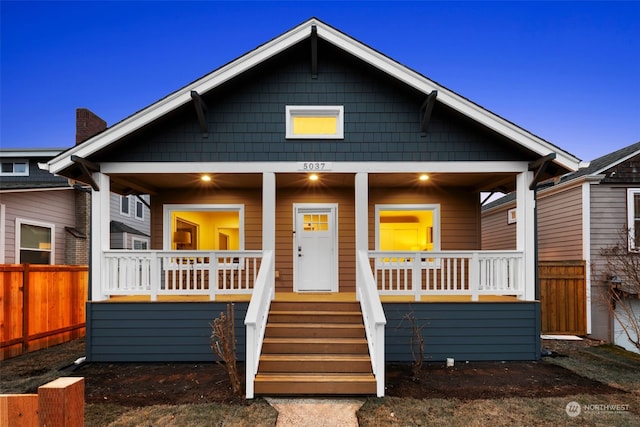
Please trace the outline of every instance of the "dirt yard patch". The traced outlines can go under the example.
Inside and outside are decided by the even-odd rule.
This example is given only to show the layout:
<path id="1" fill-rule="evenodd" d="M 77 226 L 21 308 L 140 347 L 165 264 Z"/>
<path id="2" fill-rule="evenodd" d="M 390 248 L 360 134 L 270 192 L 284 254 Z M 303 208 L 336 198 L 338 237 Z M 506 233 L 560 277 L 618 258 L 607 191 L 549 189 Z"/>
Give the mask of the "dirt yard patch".
<path id="1" fill-rule="evenodd" d="M 37 391 L 37 387 L 58 376 L 68 375 L 85 377 L 86 404 L 108 403 L 126 406 L 147 406 L 160 404 L 223 403 L 242 403 L 243 399 L 232 395 L 226 371 L 216 363 L 150 363 L 142 364 L 120 363 L 89 363 L 77 367 L 72 365 L 74 361 L 84 355 L 84 342 L 80 340 L 4 361 L 0 367 L 2 382 L 0 393 L 29 393 Z M 578 394 L 607 394 L 621 391 L 595 380 L 584 377 L 543 359 L 543 361 L 507 362 L 456 362 L 455 367 L 447 367 L 442 363 L 426 363 L 418 375 L 414 375 L 409 364 L 388 364 L 387 369 L 387 396 L 416 398 L 497 399 L 507 397 L 540 397 L 563 396 Z M 239 365 L 241 373 L 245 368 Z"/>

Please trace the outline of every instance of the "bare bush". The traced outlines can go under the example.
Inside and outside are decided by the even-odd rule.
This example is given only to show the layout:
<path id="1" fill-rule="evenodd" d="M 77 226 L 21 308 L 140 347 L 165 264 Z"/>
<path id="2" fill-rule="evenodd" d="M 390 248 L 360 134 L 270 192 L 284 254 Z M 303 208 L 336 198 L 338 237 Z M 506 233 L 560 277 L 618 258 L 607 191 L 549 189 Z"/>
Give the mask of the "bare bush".
<path id="1" fill-rule="evenodd" d="M 210 339 L 210 343 L 212 350 L 216 356 L 216 362 L 226 370 L 234 393 L 239 396 L 243 395 L 242 385 L 237 368 L 236 340 L 235 335 L 234 304 L 227 304 L 227 314 L 221 312 L 219 317 L 215 319 L 210 325 L 212 332 Z"/>
<path id="2" fill-rule="evenodd" d="M 601 254 L 606 261 L 606 268 L 604 280 L 608 283 L 604 296 L 610 312 L 621 327 L 628 339 L 636 348 L 640 351 L 640 314 L 638 310 L 639 305 L 635 302 L 639 299 L 640 291 L 640 253 L 629 250 L 628 239 L 633 239 L 633 235 L 626 229 L 620 233 L 620 237 L 614 245 L 601 249 Z"/>

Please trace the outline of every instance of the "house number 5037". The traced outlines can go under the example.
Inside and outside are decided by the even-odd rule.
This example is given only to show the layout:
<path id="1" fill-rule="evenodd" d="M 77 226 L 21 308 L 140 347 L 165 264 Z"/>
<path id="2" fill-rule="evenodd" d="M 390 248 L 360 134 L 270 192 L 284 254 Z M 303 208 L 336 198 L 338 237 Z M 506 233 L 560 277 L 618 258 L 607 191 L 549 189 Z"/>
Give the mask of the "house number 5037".
<path id="1" fill-rule="evenodd" d="M 331 170 L 332 166 L 332 164 L 328 162 L 300 162 L 299 165 L 298 169 L 304 171 L 316 171 Z"/>

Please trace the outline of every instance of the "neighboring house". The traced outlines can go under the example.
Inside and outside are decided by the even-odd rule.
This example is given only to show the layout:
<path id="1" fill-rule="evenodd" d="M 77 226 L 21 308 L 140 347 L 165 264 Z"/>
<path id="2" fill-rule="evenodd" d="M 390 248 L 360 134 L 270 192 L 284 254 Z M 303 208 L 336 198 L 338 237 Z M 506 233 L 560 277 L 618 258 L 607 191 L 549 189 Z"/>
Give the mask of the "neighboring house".
<path id="1" fill-rule="evenodd" d="M 46 162 L 60 153 L 60 149 L 9 149 L 0 151 L 2 170 L 0 174 L 0 264 L 20 264 L 24 263 L 43 264 L 87 265 L 89 249 L 89 211 L 90 195 L 88 189 L 70 185 L 68 179 L 53 175 L 47 171 L 39 168 L 38 164 Z"/>
<path id="2" fill-rule="evenodd" d="M 91 361 L 212 361 L 209 324 L 232 300 L 235 305 L 238 358 L 246 362 L 247 397 L 260 393 L 384 393 L 384 362 L 412 360 L 411 337 L 418 329 L 425 339 L 424 357 L 430 360 L 532 360 L 540 357 L 539 305 L 535 297 L 534 187 L 537 181 L 577 170 L 579 159 L 322 22 L 313 18 L 156 102 L 49 161 L 49 171 L 92 186 L 92 298 L 87 307 L 87 359 Z M 316 366 L 322 363 L 311 354 L 286 359 L 290 340 L 273 337 L 276 319 L 297 323 L 310 314 L 332 313 L 327 324 L 298 328 L 308 334 L 299 339 L 308 353 L 316 353 L 320 334 L 338 329 L 344 299 L 363 312 L 357 316 L 365 331 L 366 364 L 374 377 L 374 386 L 354 389 L 347 383 L 328 388 L 305 380 L 299 372 L 312 358 Z M 150 194 L 151 236 L 149 251 L 115 251 L 109 249 L 110 194 Z M 516 191 L 518 220 L 515 247 L 507 251 L 481 251 L 481 191 Z M 265 384 L 284 375 L 264 373 L 265 366 L 277 359 L 291 381 L 278 391 Z M 344 353 L 352 351 L 350 338 L 332 338 Z M 331 382 L 351 371 L 350 365 L 343 372 L 314 376 Z M 297 308 L 281 308 L 284 300 Z"/>
<path id="3" fill-rule="evenodd" d="M 0 153 L 2 168 L 0 175 L 0 264 L 52 264 L 85 265 L 89 264 L 90 190 L 76 181 L 54 175 L 41 166 L 64 150 L 58 149 L 2 149 Z M 150 237 L 149 195 L 136 196 L 111 194 L 110 198 L 111 222 L 110 249 L 148 249 Z M 99 133 L 107 124 L 86 109 L 77 109 L 76 140 L 80 142 L 91 134 Z M 85 126 L 90 116 L 98 124 L 92 128 Z"/>
<path id="4" fill-rule="evenodd" d="M 640 172 L 640 142 L 592 160 L 587 166 L 546 184 L 538 193 L 538 236 L 540 261 L 584 261 L 587 267 L 585 280 L 587 331 L 589 337 L 615 343 L 629 350 L 637 351 L 627 340 L 609 312 L 604 297 L 611 287 L 611 276 L 617 273 L 608 271 L 601 249 L 617 244 L 625 229 L 634 230 L 638 228 L 635 222 L 640 216 Z M 483 210 L 483 249 L 507 249 L 515 247 L 516 221 L 508 221 L 509 211 L 515 207 L 514 195 L 508 195 L 487 205 Z M 630 251 L 640 250 L 640 243 L 631 242 Z"/>

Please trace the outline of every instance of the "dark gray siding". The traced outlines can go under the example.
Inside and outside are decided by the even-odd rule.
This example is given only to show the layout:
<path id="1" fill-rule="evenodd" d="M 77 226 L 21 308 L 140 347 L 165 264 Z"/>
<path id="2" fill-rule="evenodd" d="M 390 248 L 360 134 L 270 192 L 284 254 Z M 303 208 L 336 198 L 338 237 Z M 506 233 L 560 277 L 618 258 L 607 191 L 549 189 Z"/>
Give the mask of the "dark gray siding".
<path id="1" fill-rule="evenodd" d="M 96 154 L 92 159 L 98 161 L 186 162 L 191 161 L 216 162 L 287 161 L 468 161 L 533 159 L 531 153 L 517 152 L 510 141 L 436 102 L 427 135 L 423 137 L 420 132 L 421 106 L 427 97 L 323 41 L 319 44 L 318 79 L 311 79 L 309 42 L 305 41 L 206 94 L 201 94 L 207 106 L 208 138 L 203 138 L 193 105 L 189 104 L 110 147 L 109 151 Z M 344 140 L 285 140 L 285 109 L 285 105 L 344 105 Z"/>
<path id="2" fill-rule="evenodd" d="M 424 339 L 425 361 L 442 361 L 448 358 L 465 361 L 497 360 L 501 361 L 524 360 L 536 360 L 540 358 L 540 319 L 539 302 L 518 302 L 516 303 L 422 303 L 418 304 L 392 303 L 383 304 L 387 320 L 386 331 L 386 361 L 391 362 L 404 362 L 413 361 L 410 345 L 412 333 L 412 325 L 407 317 L 412 316 Z"/>
<path id="3" fill-rule="evenodd" d="M 86 355 L 89 362 L 181 362 L 214 361 L 214 355 L 210 347 L 211 330 L 209 324 L 222 312 L 226 313 L 227 302 L 191 302 L 187 303 L 167 302 L 140 303 L 128 302 L 123 303 L 109 302 L 88 302 L 87 307 L 87 326 Z M 245 333 L 244 320 L 249 303 L 235 303 L 235 323 L 238 360 L 245 360 Z"/>

